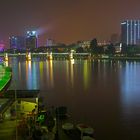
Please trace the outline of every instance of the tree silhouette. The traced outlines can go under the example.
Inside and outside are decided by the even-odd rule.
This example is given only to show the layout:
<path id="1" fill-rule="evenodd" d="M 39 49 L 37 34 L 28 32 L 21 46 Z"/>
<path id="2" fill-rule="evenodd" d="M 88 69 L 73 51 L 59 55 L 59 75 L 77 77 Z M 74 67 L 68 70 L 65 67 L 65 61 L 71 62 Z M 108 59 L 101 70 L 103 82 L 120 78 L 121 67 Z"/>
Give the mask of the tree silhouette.
<path id="1" fill-rule="evenodd" d="M 113 54 L 111 55 L 115 54 L 115 48 L 112 43 L 107 47 L 107 54 Z"/>
<path id="2" fill-rule="evenodd" d="M 79 47 L 76 49 L 76 53 L 83 53 L 84 51 L 85 50 L 81 47 Z"/>
<path id="3" fill-rule="evenodd" d="M 122 54 L 126 54 L 127 52 L 127 45 L 123 43 L 122 45 L 121 52 Z"/>
<path id="4" fill-rule="evenodd" d="M 98 50 L 97 39 L 95 38 L 91 40 L 90 44 L 90 48 L 92 53 L 97 54 L 98 52 Z"/>

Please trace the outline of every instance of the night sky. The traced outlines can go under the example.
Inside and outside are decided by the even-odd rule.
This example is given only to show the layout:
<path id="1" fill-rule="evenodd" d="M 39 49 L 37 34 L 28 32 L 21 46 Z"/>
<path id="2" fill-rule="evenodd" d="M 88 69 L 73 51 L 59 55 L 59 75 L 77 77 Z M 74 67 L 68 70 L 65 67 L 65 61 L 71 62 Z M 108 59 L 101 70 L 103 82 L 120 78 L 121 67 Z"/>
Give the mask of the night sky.
<path id="1" fill-rule="evenodd" d="M 39 32 L 39 44 L 41 45 L 45 44 L 47 38 L 52 38 L 58 42 L 63 42 L 67 44 L 69 43 L 73 43 L 79 40 L 89 40 L 95 37 L 100 41 L 109 40 L 111 34 L 116 33 L 120 34 L 120 21 L 127 19 L 140 19 L 140 0 L 0 0 L 0 40 L 8 41 L 9 35 L 24 35 L 26 30 L 35 29 Z"/>

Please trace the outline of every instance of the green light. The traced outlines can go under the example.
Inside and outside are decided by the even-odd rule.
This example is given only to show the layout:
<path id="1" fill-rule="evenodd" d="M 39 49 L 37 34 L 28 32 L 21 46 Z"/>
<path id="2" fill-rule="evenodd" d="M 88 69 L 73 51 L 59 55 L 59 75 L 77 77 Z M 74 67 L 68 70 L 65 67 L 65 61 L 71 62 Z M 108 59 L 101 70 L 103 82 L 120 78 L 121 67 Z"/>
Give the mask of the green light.
<path id="1" fill-rule="evenodd" d="M 45 120 L 45 115 L 40 115 L 37 119 L 40 123 L 44 122 Z"/>
<path id="2" fill-rule="evenodd" d="M 10 80 L 11 78 L 11 68 L 7 67 L 5 67 L 2 65 L 0 65 L 1 66 L 0 69 L 0 78 L 1 76 L 0 83 L 0 92 L 3 90 Z"/>

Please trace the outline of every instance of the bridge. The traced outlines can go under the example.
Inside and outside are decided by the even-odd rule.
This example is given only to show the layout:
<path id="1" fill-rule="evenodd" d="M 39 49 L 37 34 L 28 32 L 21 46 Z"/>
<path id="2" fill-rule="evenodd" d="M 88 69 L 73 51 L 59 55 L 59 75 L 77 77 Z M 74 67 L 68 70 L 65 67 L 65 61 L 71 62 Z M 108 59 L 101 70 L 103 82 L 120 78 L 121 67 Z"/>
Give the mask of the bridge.
<path id="1" fill-rule="evenodd" d="M 60 59 L 87 59 L 91 58 L 91 53 L 75 53 L 71 51 L 70 53 L 55 53 L 51 52 L 39 53 L 16 53 L 14 54 L 10 53 L 6 53 L 0 54 L 0 57 L 4 57 L 6 62 L 8 59 L 8 57 L 15 57 L 26 58 L 27 60 L 31 60 L 31 59 L 36 57 L 39 58 L 45 58 L 49 60 Z"/>

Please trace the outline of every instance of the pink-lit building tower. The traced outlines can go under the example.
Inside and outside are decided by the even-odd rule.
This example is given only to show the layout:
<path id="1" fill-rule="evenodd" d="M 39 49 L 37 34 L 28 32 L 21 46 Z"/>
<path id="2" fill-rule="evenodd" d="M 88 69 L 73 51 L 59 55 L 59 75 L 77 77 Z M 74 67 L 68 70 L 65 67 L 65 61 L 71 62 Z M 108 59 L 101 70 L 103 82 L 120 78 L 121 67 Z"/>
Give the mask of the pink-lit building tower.
<path id="1" fill-rule="evenodd" d="M 3 41 L 0 41 L 0 52 L 3 52 L 5 47 L 5 45 Z"/>

